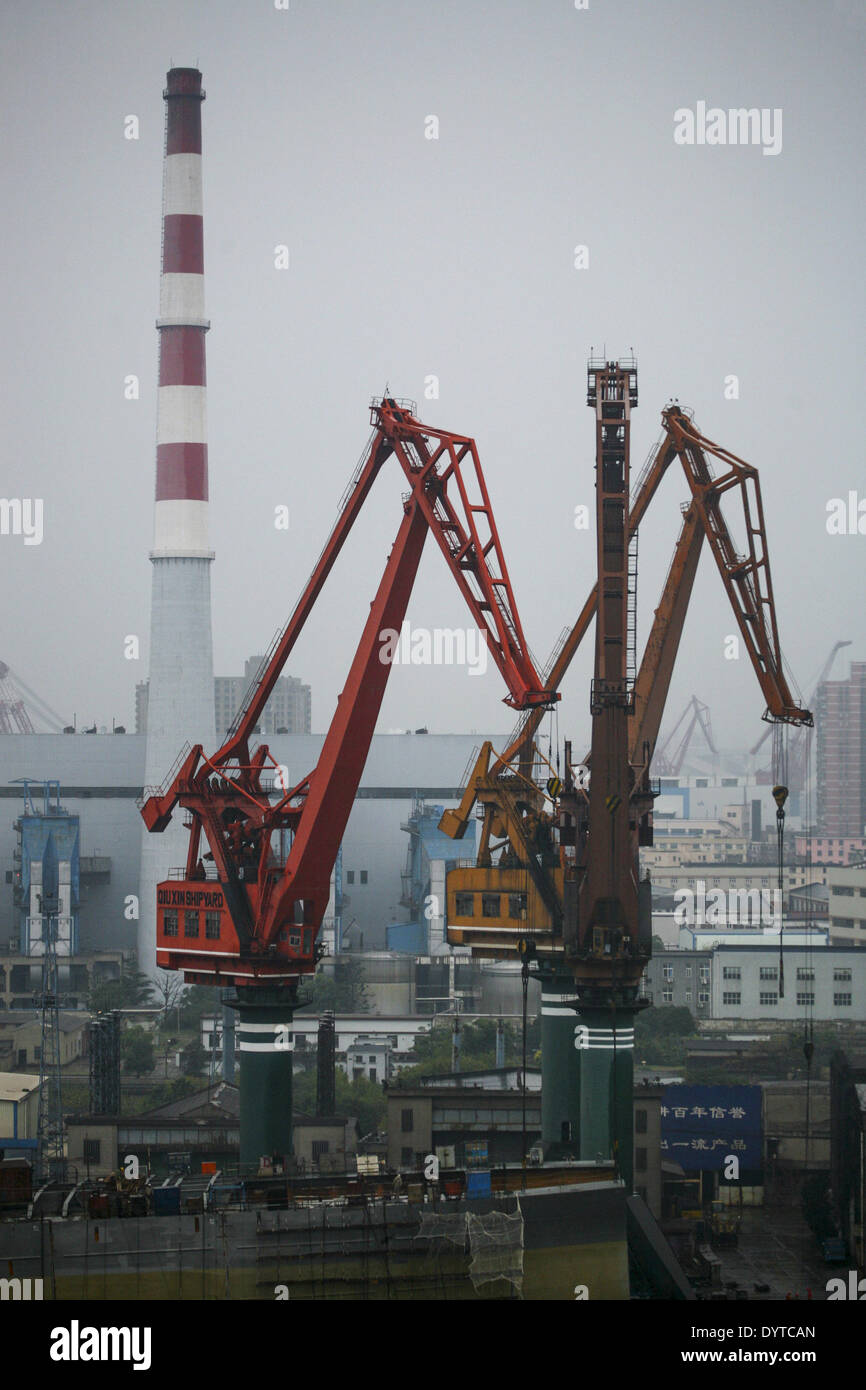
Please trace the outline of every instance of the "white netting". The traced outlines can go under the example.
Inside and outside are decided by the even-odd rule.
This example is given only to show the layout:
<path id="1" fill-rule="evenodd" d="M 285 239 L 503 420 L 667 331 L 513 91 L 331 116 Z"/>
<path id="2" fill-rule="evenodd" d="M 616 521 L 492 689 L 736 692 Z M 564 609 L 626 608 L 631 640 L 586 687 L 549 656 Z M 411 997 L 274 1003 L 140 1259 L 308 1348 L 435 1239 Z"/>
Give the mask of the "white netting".
<path id="1" fill-rule="evenodd" d="M 471 1255 L 469 1274 L 476 1290 L 483 1284 L 502 1279 L 509 1281 L 518 1297 L 522 1292 L 523 1270 L 523 1218 L 519 1205 L 515 1213 L 491 1212 L 481 1215 L 470 1212 L 466 1213 L 466 1223 Z"/>

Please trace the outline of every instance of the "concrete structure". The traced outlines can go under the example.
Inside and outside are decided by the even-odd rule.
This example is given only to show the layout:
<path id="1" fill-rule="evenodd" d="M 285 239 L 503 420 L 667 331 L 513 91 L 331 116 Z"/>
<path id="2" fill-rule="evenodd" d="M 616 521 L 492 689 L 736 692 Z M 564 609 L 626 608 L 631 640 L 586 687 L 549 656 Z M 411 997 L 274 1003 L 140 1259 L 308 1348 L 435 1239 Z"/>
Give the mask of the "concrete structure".
<path id="1" fill-rule="evenodd" d="M 856 947 L 866 946 L 866 864 L 828 868 L 829 906 L 829 923 L 830 941 L 835 945 L 843 944 Z"/>
<path id="2" fill-rule="evenodd" d="M 696 1018 L 707 1018 L 712 1016 L 712 994 L 711 979 L 715 952 L 697 949 L 678 950 L 655 951 L 644 974 L 643 993 L 656 1007 L 664 1005 L 689 1008 Z"/>
<path id="3" fill-rule="evenodd" d="M 47 781 L 41 785 L 25 784 L 23 810 L 15 825 L 18 835 L 16 866 L 13 872 L 13 897 L 19 912 L 19 945 L 22 952 L 31 956 L 44 956 L 50 932 L 57 958 L 66 958 L 77 953 L 79 947 L 80 849 L 79 817 L 68 812 L 60 803 L 59 783 Z"/>
<path id="4" fill-rule="evenodd" d="M 862 837 L 866 828 L 866 662 L 851 662 L 848 679 L 825 681 L 819 686 L 815 703 L 817 816 L 817 829 L 820 837 Z"/>
<path id="5" fill-rule="evenodd" d="M 684 859 L 677 866 L 652 870 L 652 888 L 654 897 L 675 895 L 678 890 L 687 889 L 695 893 L 702 883 L 707 894 L 713 889 L 745 891 L 775 890 L 778 882 L 778 871 L 776 862 L 767 858 L 762 862 L 735 862 L 723 864 Z M 812 883 L 826 881 L 826 866 L 790 863 L 785 866 L 784 885 L 788 892 Z"/>
<path id="6" fill-rule="evenodd" d="M 6 1157 L 12 1157 L 19 1151 L 27 1151 L 35 1159 L 38 1143 L 38 1115 L 40 1084 L 38 1076 L 9 1072 L 0 1072 L 0 1148 Z"/>
<path id="7" fill-rule="evenodd" d="M 477 1071 L 464 1071 L 443 1075 L 431 1075 L 418 1077 L 415 1084 L 421 1087 L 456 1087 L 464 1089 L 480 1089 L 490 1091 L 511 1091 L 519 1089 L 522 1075 L 522 1067 L 512 1065 Z M 542 1074 L 539 1068 L 528 1066 L 526 1070 L 526 1087 L 528 1092 L 540 1092 L 542 1087 Z"/>
<path id="8" fill-rule="evenodd" d="M 843 865 L 859 862 L 866 859 L 866 836 L 819 836 L 795 835 L 794 840 L 795 855 L 802 858 L 811 858 L 812 863 Z"/>
<path id="9" fill-rule="evenodd" d="M 131 952 L 108 949 L 85 954 L 81 953 L 58 962 L 59 1005 L 62 1009 L 85 1009 L 90 989 L 101 981 L 119 978 L 125 957 L 131 959 Z M 0 1018 L 5 1010 L 31 1010 L 39 997 L 41 986 L 42 964 L 14 949 L 0 950 Z"/>
<path id="10" fill-rule="evenodd" d="M 830 1156 L 831 1188 L 834 1197 L 835 1213 L 852 1263 L 861 1271 L 866 1261 L 866 1244 L 864 1240 L 864 1209 L 866 1205 L 866 1055 L 849 1057 L 840 1051 L 832 1058 L 830 1083 L 831 1127 Z"/>
<path id="11" fill-rule="evenodd" d="M 764 946 L 720 946 L 716 948 L 712 980 L 712 1017 L 735 1019 L 763 1018 L 802 1022 L 806 1008 L 810 1008 L 815 1021 L 856 1021 L 862 1018 L 866 993 L 866 954 L 819 945 L 810 949 L 789 946 L 786 941 L 784 952 L 785 992 L 782 999 L 779 989 L 778 954 Z"/>
<path id="12" fill-rule="evenodd" d="M 296 677 L 282 675 L 277 681 L 273 692 L 265 708 L 256 732 L 268 736 L 276 734 L 309 734 L 311 730 L 311 688 Z M 223 740 L 235 718 L 251 683 L 261 667 L 264 657 L 252 656 L 246 662 L 243 676 L 214 676 L 214 708 L 216 735 L 219 740 Z M 135 732 L 140 735 L 147 732 L 149 682 L 143 681 L 135 686 Z"/>
<path id="13" fill-rule="evenodd" d="M 165 90 L 166 128 L 163 186 L 163 253 L 160 289 L 157 453 L 151 615 L 147 750 L 144 777 L 146 790 L 164 784 L 186 740 L 212 747 L 215 737 L 210 592 L 210 567 L 213 557 L 209 542 L 206 401 L 204 277 L 201 157 L 201 74 L 195 69 L 171 69 Z M 141 827 L 142 841 L 138 951 L 139 969 L 155 974 L 156 886 L 175 865 L 185 863 L 187 837 L 180 814 L 162 835 L 150 835 Z"/>
<path id="14" fill-rule="evenodd" d="M 740 1019 L 772 1021 L 801 1021 L 808 1007 L 815 1021 L 857 1022 L 862 1019 L 866 990 L 866 957 L 855 950 L 840 950 L 823 943 L 809 947 L 792 940 L 784 933 L 785 996 L 780 999 L 778 939 L 761 944 L 741 940 L 714 944 L 707 949 L 666 950 L 655 953 L 645 973 L 644 997 L 650 997 L 655 1007 L 676 1006 L 689 1008 L 697 1019 Z"/>
<path id="15" fill-rule="evenodd" d="M 403 890 L 399 902 L 408 914 L 408 922 L 389 925 L 387 937 L 389 949 L 412 951 L 416 955 L 443 956 L 453 951 L 446 939 L 446 878 L 448 869 L 461 859 L 474 859 L 476 845 L 475 822 L 471 821 L 462 840 L 453 840 L 438 828 L 444 808 L 442 804 L 428 804 L 418 797 L 413 804 L 411 814 L 401 827 L 409 836 L 406 863 L 402 876 Z M 345 888 L 352 886 L 349 869 L 345 876 Z"/>
<path id="16" fill-rule="evenodd" d="M 161 1178 L 171 1172 L 200 1173 L 202 1163 L 212 1162 L 233 1168 L 240 1160 L 240 1099 L 237 1087 L 222 1083 L 138 1115 L 120 1119 L 115 1116 L 76 1116 L 67 1126 L 69 1164 L 80 1177 L 105 1175 L 118 1169 L 126 1155 L 135 1153 L 144 1169 Z M 324 1167 L 345 1166 L 346 1159 L 356 1151 L 356 1123 L 352 1117 L 340 1116 L 317 1117 L 294 1115 L 295 1160 L 302 1160 L 309 1170 L 319 1166 L 324 1155 L 328 1157 Z"/>
<path id="17" fill-rule="evenodd" d="M 388 1093 L 388 1167 L 396 1169 L 416 1169 L 427 1155 L 438 1149 L 454 1149 L 456 1167 L 465 1166 L 467 1142 L 486 1143 L 490 1164 L 521 1162 L 522 1156 L 522 1095 L 516 1091 L 504 1093 L 474 1087 L 446 1086 L 392 1088 Z M 526 1154 L 541 1136 L 541 1107 L 537 1095 L 526 1101 Z"/>
<path id="18" fill-rule="evenodd" d="M 40 1013 L 15 1011 L 0 1017 L 0 1068 L 9 1072 L 25 1068 L 38 1069 L 41 1060 L 42 1022 Z M 86 1056 L 89 1017 L 82 1012 L 77 1013 L 61 1012 L 58 1017 L 60 1066 L 64 1066 Z"/>
<path id="19" fill-rule="evenodd" d="M 338 1054 L 346 1054 L 360 1037 L 368 1037 L 387 1044 L 395 1053 L 411 1052 L 417 1034 L 430 1032 L 430 1021 L 413 1016 L 388 1017 L 366 1014 L 344 1015 L 336 1014 L 335 1019 L 335 1049 Z M 315 1052 L 320 1020 L 320 1015 L 303 1012 L 295 1015 L 292 1026 L 296 1048 L 301 1041 L 311 1052 Z"/>
<path id="20" fill-rule="evenodd" d="M 644 1082 L 634 1087 L 634 1191 L 645 1201 L 655 1220 L 661 1220 L 662 1208 L 661 1109 L 663 1087 Z"/>
<path id="21" fill-rule="evenodd" d="M 381 1037 L 375 1037 L 368 1034 L 359 1034 L 347 1050 L 345 1062 L 340 1064 L 342 1069 L 350 1080 L 366 1079 L 376 1083 L 389 1080 L 393 1071 L 393 1056 L 391 1042 Z"/>

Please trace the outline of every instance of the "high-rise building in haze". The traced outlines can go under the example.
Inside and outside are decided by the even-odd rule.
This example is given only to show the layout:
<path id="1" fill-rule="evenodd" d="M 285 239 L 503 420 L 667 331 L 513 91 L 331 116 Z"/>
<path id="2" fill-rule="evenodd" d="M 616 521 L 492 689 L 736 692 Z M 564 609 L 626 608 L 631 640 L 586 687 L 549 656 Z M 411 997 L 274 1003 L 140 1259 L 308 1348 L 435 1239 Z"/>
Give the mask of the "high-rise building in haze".
<path id="1" fill-rule="evenodd" d="M 309 734 L 311 730 L 311 688 L 295 676 L 278 677 L 256 729 L 263 736 L 285 733 L 292 734 Z M 262 658 L 256 655 L 246 661 L 244 675 L 214 677 L 214 708 L 217 741 L 222 741 L 241 707 L 246 692 L 261 666 Z M 149 681 L 138 682 L 135 691 L 135 733 L 146 733 L 148 726 Z"/>
<path id="2" fill-rule="evenodd" d="M 860 836 L 866 824 L 866 662 L 852 662 L 848 679 L 823 682 L 818 689 L 815 712 L 816 740 L 817 831 L 819 835 L 834 837 Z"/>

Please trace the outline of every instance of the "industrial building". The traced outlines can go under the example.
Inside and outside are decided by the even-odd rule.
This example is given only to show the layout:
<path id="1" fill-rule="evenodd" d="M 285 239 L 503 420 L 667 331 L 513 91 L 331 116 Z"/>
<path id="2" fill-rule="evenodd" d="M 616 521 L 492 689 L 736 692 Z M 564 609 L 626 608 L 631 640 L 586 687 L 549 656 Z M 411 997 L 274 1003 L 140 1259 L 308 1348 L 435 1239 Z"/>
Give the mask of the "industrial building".
<path id="1" fill-rule="evenodd" d="M 311 688 L 296 677 L 284 676 L 278 680 L 262 714 L 258 729 L 262 735 L 287 734 L 309 734 L 311 730 Z M 214 676 L 214 704 L 216 736 L 221 739 L 225 738 L 241 707 L 243 699 L 264 661 L 262 654 L 246 659 L 243 676 Z M 142 734 L 147 733 L 147 717 L 149 681 L 138 682 L 135 689 L 135 733 Z"/>
<path id="2" fill-rule="evenodd" d="M 0 739 L 0 813 L 0 860 L 12 876 L 19 840 L 14 823 L 20 817 L 21 791 L 17 779 L 48 773 L 59 783 L 63 805 L 79 820 L 81 892 L 78 914 L 81 951 L 135 951 L 137 923 L 145 904 L 140 886 L 141 822 L 136 803 L 145 784 L 145 736 L 24 734 Z M 402 827 L 410 818 L 417 799 L 446 802 L 459 798 L 461 777 L 479 737 L 471 734 L 375 735 L 343 841 L 344 887 L 344 930 L 351 931 L 348 944 L 366 949 L 385 948 L 388 924 L 399 920 L 407 844 Z M 323 735 L 278 735 L 268 741 L 274 757 L 293 774 L 315 764 L 321 752 Z M 20 935 L 20 917 L 10 890 L 0 898 L 0 944 Z M 174 850 L 171 868 L 184 861 L 186 845 Z"/>
<path id="3" fill-rule="evenodd" d="M 746 943 L 741 938 L 737 943 L 717 942 L 707 948 L 656 951 L 644 975 L 646 995 L 656 1005 L 686 1007 L 699 1019 L 802 1021 L 807 1008 L 815 1022 L 856 1022 L 862 1019 L 866 994 L 866 954 L 825 945 L 804 945 L 786 939 L 784 948 L 785 992 L 779 995 L 779 942 Z"/>
<path id="4" fill-rule="evenodd" d="M 828 868 L 827 877 L 829 892 L 829 927 L 831 943 L 862 948 L 866 943 L 866 862 L 844 866 L 835 866 Z"/>

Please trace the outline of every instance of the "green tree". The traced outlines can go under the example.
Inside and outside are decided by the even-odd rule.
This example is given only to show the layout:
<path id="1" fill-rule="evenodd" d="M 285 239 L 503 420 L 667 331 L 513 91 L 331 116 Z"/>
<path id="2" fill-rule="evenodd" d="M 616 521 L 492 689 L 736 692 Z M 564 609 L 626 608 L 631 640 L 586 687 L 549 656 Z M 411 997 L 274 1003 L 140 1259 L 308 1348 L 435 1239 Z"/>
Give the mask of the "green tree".
<path id="1" fill-rule="evenodd" d="M 93 981 L 88 997 L 88 1009 L 93 1013 L 126 1008 L 146 1007 L 153 1003 L 154 986 L 149 977 L 138 969 L 123 966 L 120 975 L 117 979 L 104 979 Z"/>
<path id="2" fill-rule="evenodd" d="M 208 1053 L 197 1039 L 188 1045 L 181 1054 L 181 1063 L 184 1074 L 199 1076 L 206 1074 L 208 1067 Z"/>
<path id="3" fill-rule="evenodd" d="M 366 990 L 363 964 L 358 958 L 347 955 L 337 957 L 334 976 L 335 990 L 335 1011 L 341 1013 L 368 1013 L 370 1005 Z"/>
<path id="4" fill-rule="evenodd" d="M 335 1080 L 335 1107 L 338 1114 L 356 1117 L 360 1136 L 384 1129 L 387 1108 L 387 1100 L 380 1086 L 366 1078 L 350 1081 L 341 1069 L 337 1068 Z M 316 1073 L 314 1069 L 301 1073 L 296 1073 L 293 1080 L 293 1109 L 297 1112 L 310 1115 L 316 1114 Z"/>
<path id="5" fill-rule="evenodd" d="M 181 1024 L 183 1029 L 199 1031 L 201 1016 L 220 1013 L 222 1008 L 221 991 L 217 988 L 195 985 L 187 988 L 181 1002 Z"/>
<path id="6" fill-rule="evenodd" d="M 142 1027 L 130 1027 L 123 1032 L 120 1044 L 121 1056 L 127 1071 L 139 1077 L 154 1070 L 155 1062 L 155 1054 L 151 1036 Z"/>

